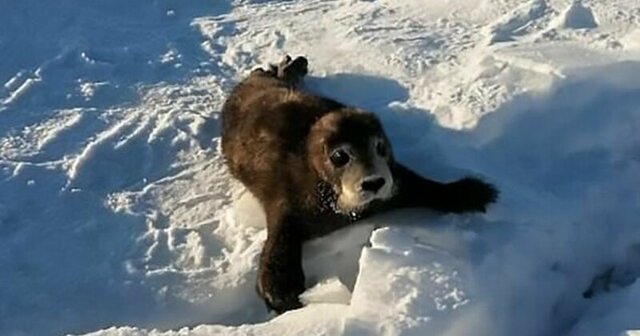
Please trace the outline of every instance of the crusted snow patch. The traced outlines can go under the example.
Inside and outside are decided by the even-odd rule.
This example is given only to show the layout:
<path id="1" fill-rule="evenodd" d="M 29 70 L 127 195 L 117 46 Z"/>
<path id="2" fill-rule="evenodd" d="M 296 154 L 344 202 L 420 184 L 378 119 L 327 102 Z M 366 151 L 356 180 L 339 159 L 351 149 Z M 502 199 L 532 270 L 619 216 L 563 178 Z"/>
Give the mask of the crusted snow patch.
<path id="1" fill-rule="evenodd" d="M 5 83 L 5 88 L 9 90 L 8 96 L 0 101 L 0 107 L 6 106 L 11 104 L 15 102 L 24 95 L 38 83 L 42 81 L 41 73 L 41 69 L 39 68 L 31 74 L 23 76 L 26 73 L 20 72 L 14 77 Z M 19 85 L 18 82 L 21 80 L 22 81 Z"/>
<path id="2" fill-rule="evenodd" d="M 349 304 L 351 299 L 351 293 L 347 287 L 337 278 L 331 278 L 318 284 L 304 292 L 300 297 L 301 302 L 307 306 L 313 303 L 321 302 L 324 303 L 328 303 Z"/>
<path id="3" fill-rule="evenodd" d="M 490 44 L 501 42 L 511 41 L 516 37 L 524 34 L 534 28 L 536 21 L 548 13 L 548 4 L 546 0 L 530 0 L 501 17 L 488 27 L 488 35 Z"/>
<path id="4" fill-rule="evenodd" d="M 109 83 L 107 82 L 91 82 L 87 81 L 85 82 L 78 80 L 79 85 L 79 89 L 83 97 L 88 101 L 93 97 L 98 89 L 103 86 L 109 85 Z"/>
<path id="5" fill-rule="evenodd" d="M 343 334 L 343 319 L 347 310 L 347 306 L 339 304 L 315 304 L 302 309 L 288 312 L 275 318 L 269 322 L 251 325 L 244 325 L 237 327 L 230 327 L 210 325 L 203 325 L 190 328 L 184 328 L 174 331 L 162 332 L 155 330 L 147 330 L 135 328 L 110 328 L 85 335 L 88 336 L 200 336 L 223 335 L 233 336 L 256 335 L 291 336 L 305 335 L 312 336 L 339 335 Z"/>
<path id="6" fill-rule="evenodd" d="M 84 111 L 80 109 L 58 110 L 53 114 L 51 118 L 40 122 L 29 125 L 18 131 L 10 132 L 4 136 L 0 136 L 0 158 L 16 161 L 25 160 L 38 160 L 38 155 L 43 156 L 45 149 L 65 133 L 72 132 L 75 127 L 79 124 L 84 117 Z"/>

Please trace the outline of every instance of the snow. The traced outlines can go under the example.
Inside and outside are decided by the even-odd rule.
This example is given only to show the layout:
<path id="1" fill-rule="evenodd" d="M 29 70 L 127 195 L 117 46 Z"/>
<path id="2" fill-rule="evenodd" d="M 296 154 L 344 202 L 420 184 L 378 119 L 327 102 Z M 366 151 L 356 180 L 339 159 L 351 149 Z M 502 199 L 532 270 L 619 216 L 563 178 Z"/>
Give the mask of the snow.
<path id="1" fill-rule="evenodd" d="M 68 0 L 55 5 L 33 0 L 0 4 L 0 84 L 0 324 L 0 335 L 252 335 L 639 335 L 640 211 L 640 141 L 636 135 L 640 122 L 640 4 L 634 0 L 499 0 L 262 1 L 148 2 Z M 219 149 L 219 111 L 229 89 L 253 67 L 279 59 L 284 53 L 308 55 L 311 67 L 306 88 L 377 113 L 384 123 L 400 161 L 424 174 L 446 181 L 470 174 L 482 176 L 500 188 L 501 198 L 485 215 L 443 216 L 418 209 L 381 215 L 305 245 L 306 307 L 275 317 L 267 312 L 254 290 L 257 261 L 265 236 L 264 215 L 254 198 L 227 174 Z"/>
<path id="2" fill-rule="evenodd" d="M 560 17 L 561 21 L 561 27 L 566 28 L 574 29 L 589 28 L 593 28 L 597 27 L 597 23 L 594 17 L 593 13 L 589 7 L 584 6 L 580 0 L 576 0 L 571 4 L 567 8 Z"/>
<path id="3" fill-rule="evenodd" d="M 548 8 L 547 0 L 531 0 L 505 14 L 489 26 L 489 34 L 491 44 L 502 42 L 512 41 L 514 37 L 529 32 L 527 31 L 535 28 L 534 25 L 538 19 L 544 18 Z"/>

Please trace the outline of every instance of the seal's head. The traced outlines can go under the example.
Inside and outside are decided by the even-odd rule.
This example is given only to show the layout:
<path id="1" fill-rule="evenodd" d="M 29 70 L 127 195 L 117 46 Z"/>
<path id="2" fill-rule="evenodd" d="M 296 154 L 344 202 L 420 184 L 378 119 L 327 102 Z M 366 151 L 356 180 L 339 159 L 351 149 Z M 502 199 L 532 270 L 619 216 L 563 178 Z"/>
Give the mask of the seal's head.
<path id="1" fill-rule="evenodd" d="M 392 196 L 394 189 L 394 181 L 391 172 L 393 161 L 392 149 L 379 121 L 374 115 L 351 108 L 344 108 L 325 115 L 315 122 L 309 135 L 307 146 L 309 157 L 309 162 L 319 178 L 331 185 L 337 197 L 337 206 L 339 210 L 346 213 L 359 211 L 365 208 L 371 201 L 388 199 Z"/>

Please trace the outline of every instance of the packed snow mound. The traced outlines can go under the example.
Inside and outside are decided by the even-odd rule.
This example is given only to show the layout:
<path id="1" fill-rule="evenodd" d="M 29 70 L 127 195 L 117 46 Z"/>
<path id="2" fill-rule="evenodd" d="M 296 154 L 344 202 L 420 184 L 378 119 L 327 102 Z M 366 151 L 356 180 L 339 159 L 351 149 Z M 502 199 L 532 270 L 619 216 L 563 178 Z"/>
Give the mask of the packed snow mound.
<path id="1" fill-rule="evenodd" d="M 566 28 L 578 29 L 583 28 L 593 28 L 597 27 L 597 23 L 593 13 L 591 9 L 587 7 L 579 0 L 575 0 L 562 14 L 563 27 Z"/>
<path id="2" fill-rule="evenodd" d="M 640 218 L 640 141 L 636 135 L 640 124 L 640 5 L 634 0 L 572 2 L 556 0 L 506 1 L 243 1 L 132 3 L 122 0 L 92 3 L 74 0 L 53 7 L 42 1 L 28 0 L 5 6 L 0 14 L 5 26 L 0 37 L 0 175 L 0 335 L 84 334 L 107 336 L 178 335 L 536 335 L 634 335 L 639 330 Z M 444 181 L 477 174 L 498 186 L 501 200 L 484 215 L 440 215 L 418 209 L 384 214 L 305 245 L 304 262 L 308 290 L 302 297 L 306 307 L 275 317 L 268 312 L 255 292 L 256 263 L 266 235 L 263 212 L 253 197 L 228 175 L 219 149 L 219 111 L 229 89 L 253 67 L 280 59 L 285 52 L 310 58 L 311 72 L 304 84 L 307 89 L 370 110 L 381 118 L 393 143 L 397 159 L 421 173 Z"/>

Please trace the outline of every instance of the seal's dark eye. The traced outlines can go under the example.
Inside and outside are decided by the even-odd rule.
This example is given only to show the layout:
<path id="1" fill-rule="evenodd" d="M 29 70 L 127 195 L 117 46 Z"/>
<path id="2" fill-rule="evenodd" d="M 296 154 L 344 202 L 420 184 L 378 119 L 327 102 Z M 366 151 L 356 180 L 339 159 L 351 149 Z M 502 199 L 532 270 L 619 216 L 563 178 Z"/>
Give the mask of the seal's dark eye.
<path id="1" fill-rule="evenodd" d="M 330 160 L 335 167 L 339 168 L 344 166 L 349 162 L 350 158 L 348 154 L 342 149 L 338 149 L 334 151 L 333 151 L 330 156 Z"/>
<path id="2" fill-rule="evenodd" d="M 378 141 L 376 144 L 376 151 L 378 155 L 382 156 L 386 156 L 387 154 L 387 148 L 384 142 L 382 141 Z"/>

